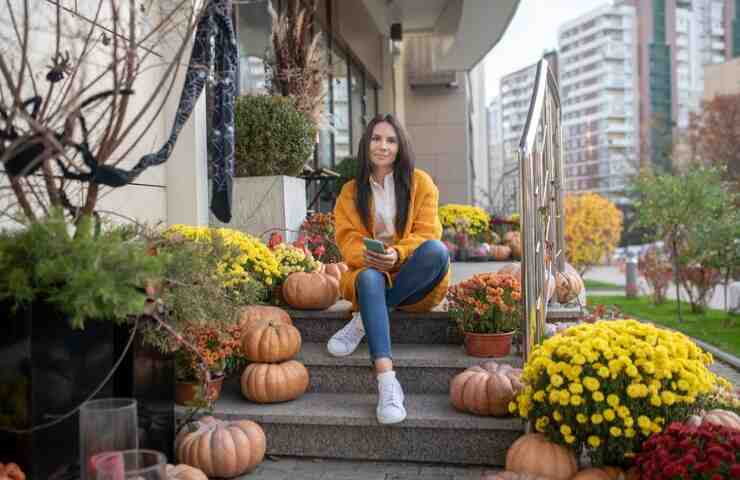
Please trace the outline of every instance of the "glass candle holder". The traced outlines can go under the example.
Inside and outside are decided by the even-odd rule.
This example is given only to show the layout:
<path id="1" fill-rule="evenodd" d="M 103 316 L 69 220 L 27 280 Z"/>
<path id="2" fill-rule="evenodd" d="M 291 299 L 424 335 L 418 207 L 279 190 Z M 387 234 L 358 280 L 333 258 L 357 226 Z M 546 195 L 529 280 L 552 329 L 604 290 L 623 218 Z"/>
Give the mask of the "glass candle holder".
<path id="1" fill-rule="evenodd" d="M 135 399 L 119 398 L 109 398 L 89 401 L 83 404 L 80 410 L 79 424 L 80 446 L 80 467 L 82 480 L 95 480 L 96 476 L 94 468 L 95 460 L 101 453 L 137 449 L 138 443 L 137 403 Z"/>
<path id="2" fill-rule="evenodd" d="M 164 454 L 155 450 L 139 449 L 103 453 L 96 456 L 93 467 L 96 473 L 94 480 L 166 480 L 166 458 Z"/>

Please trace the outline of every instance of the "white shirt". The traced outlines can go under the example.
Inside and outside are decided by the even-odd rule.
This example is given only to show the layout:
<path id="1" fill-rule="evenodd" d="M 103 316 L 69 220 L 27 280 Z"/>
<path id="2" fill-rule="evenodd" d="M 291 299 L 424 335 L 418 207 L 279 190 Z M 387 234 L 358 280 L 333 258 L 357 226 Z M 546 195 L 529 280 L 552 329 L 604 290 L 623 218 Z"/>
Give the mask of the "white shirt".
<path id="1" fill-rule="evenodd" d="M 382 187 L 371 174 L 370 178 L 370 182 L 373 195 L 374 215 L 374 232 L 375 239 L 383 241 L 388 246 L 394 244 L 396 207 L 395 188 L 393 173 L 391 172 L 385 176 Z"/>

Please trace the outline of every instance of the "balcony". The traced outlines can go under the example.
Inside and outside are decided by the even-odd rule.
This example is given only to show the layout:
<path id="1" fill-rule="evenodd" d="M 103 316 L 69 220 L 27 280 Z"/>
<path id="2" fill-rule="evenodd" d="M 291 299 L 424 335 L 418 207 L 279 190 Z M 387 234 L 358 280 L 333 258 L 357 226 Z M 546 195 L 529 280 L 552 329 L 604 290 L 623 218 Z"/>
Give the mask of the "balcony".
<path id="1" fill-rule="evenodd" d="M 614 43 L 610 43 L 605 46 L 602 53 L 605 59 L 617 60 L 621 60 L 625 59 L 626 53 L 624 47 L 618 45 Z"/>
<path id="2" fill-rule="evenodd" d="M 613 139 L 608 139 L 608 146 L 611 147 L 625 148 L 629 146 L 633 143 L 625 138 L 611 138 Z"/>
<path id="3" fill-rule="evenodd" d="M 605 77 L 603 81 L 603 87 L 609 89 L 624 89 L 627 87 L 627 83 L 625 80 L 624 76 L 618 76 L 610 75 Z"/>

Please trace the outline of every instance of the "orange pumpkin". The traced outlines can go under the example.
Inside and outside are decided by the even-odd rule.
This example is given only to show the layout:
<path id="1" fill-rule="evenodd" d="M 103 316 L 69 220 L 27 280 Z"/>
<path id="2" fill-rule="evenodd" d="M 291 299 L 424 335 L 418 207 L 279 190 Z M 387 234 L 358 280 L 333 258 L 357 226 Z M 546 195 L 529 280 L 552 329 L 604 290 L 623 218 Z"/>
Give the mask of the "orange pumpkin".
<path id="1" fill-rule="evenodd" d="M 174 465 L 168 464 L 166 467 L 167 480 L 208 480 L 208 478 L 200 469 L 183 464 Z"/>
<path id="2" fill-rule="evenodd" d="M 508 259 L 511 255 L 511 247 L 504 245 L 492 245 L 490 248 L 491 257 L 492 255 L 496 261 L 503 261 Z"/>
<path id="3" fill-rule="evenodd" d="M 254 363 L 247 366 L 241 377 L 241 392 L 248 399 L 257 403 L 276 403 L 295 399 L 301 396 L 309 386 L 309 374 L 304 365 L 294 360 L 276 364 Z"/>
<path id="4" fill-rule="evenodd" d="M 740 416 L 737 414 L 731 411 L 719 409 L 715 409 L 707 412 L 702 415 L 692 415 L 687 422 L 688 425 L 697 427 L 706 422 L 735 429 L 740 430 Z"/>
<path id="5" fill-rule="evenodd" d="M 4 464 L 0 463 L 0 480 L 25 480 L 26 476 L 18 465 L 14 463 L 10 463 Z"/>
<path id="6" fill-rule="evenodd" d="M 260 426 L 254 422 L 248 420 L 230 421 L 223 421 L 207 416 L 191 424 L 178 435 L 175 445 L 176 455 L 180 462 L 197 468 L 209 477 L 217 477 L 232 478 L 254 470 L 259 463 L 264 459 L 266 448 L 266 438 L 264 432 Z"/>
<path id="7" fill-rule="evenodd" d="M 520 232 L 516 231 L 510 231 L 506 233 L 505 233 L 503 237 L 503 241 L 506 245 L 507 244 L 518 241 L 520 242 L 521 240 L 521 236 Z"/>
<path id="8" fill-rule="evenodd" d="M 548 476 L 554 480 L 568 480 L 578 472 L 576 458 L 573 452 L 567 448 L 547 440 L 543 434 L 525 434 L 515 441 L 507 451 L 506 460 L 506 470 L 521 473 L 525 473 Z"/>
<path id="9" fill-rule="evenodd" d="M 551 478 L 533 474 L 504 471 L 504 472 L 485 474 L 482 476 L 481 480 L 551 480 Z"/>
<path id="10" fill-rule="evenodd" d="M 625 472 L 619 468 L 606 466 L 608 467 L 594 468 L 589 468 L 581 471 L 571 479 L 573 480 L 625 480 Z"/>
<path id="11" fill-rule="evenodd" d="M 302 342 L 299 330 L 292 325 L 264 320 L 252 322 L 249 328 L 242 333 L 242 350 L 246 358 L 253 362 L 273 363 L 280 362 L 290 359 L 300 351 Z"/>
<path id="12" fill-rule="evenodd" d="M 521 375 L 521 369 L 513 368 L 509 365 L 500 365 L 494 361 L 489 361 L 479 366 L 472 366 L 452 379 L 450 386 L 450 400 L 454 407 L 459 410 L 485 416 L 505 416 L 509 414 L 508 409 L 509 404 L 523 387 L 520 379 Z"/>
<path id="13" fill-rule="evenodd" d="M 292 325 L 293 323 L 288 313 L 284 310 L 278 307 L 263 305 L 249 305 L 240 310 L 239 324 L 244 332 L 254 321 L 261 320 L 265 320 Z"/>
<path id="14" fill-rule="evenodd" d="M 555 292 L 557 301 L 562 304 L 566 304 L 571 302 L 576 299 L 584 288 L 585 288 L 581 277 L 575 269 L 571 265 L 566 263 L 564 271 L 556 273 Z"/>
<path id="15" fill-rule="evenodd" d="M 287 303 L 291 306 L 298 309 L 321 310 L 328 308 L 336 302 L 339 297 L 339 282 L 332 276 L 320 273 L 315 273 L 298 272 L 291 273 L 285 281 L 283 287 L 283 295 Z"/>

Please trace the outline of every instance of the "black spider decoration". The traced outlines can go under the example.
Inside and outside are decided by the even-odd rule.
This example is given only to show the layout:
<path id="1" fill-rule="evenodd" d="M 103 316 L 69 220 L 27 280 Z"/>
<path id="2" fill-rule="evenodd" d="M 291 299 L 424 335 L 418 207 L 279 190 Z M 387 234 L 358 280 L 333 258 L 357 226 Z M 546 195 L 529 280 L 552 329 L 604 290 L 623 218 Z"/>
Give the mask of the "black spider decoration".
<path id="1" fill-rule="evenodd" d="M 82 133 L 82 143 L 76 143 L 66 138 L 64 132 L 53 132 L 54 137 L 65 147 L 71 147 L 79 152 L 86 166 L 91 170 L 87 173 L 75 173 L 68 168 L 57 155 L 55 159 L 64 178 L 116 187 L 125 186 L 129 181 L 129 175 L 127 171 L 111 166 L 99 165 L 89 146 L 87 124 L 81 112 L 86 107 L 96 101 L 115 93 L 112 89 L 94 95 L 80 104 L 80 108 L 74 114 L 80 122 Z M 47 147 L 42 134 L 37 134 L 13 148 L 4 165 L 6 172 L 12 177 L 30 175 L 37 171 L 41 164 L 39 160 Z M 5 141 L 12 142 L 19 138 L 16 128 L 8 122 L 8 115 L 0 106 L 0 115 L 6 123 L 6 128 L 0 131 L 0 157 L 6 153 Z M 42 101 L 40 97 L 33 97 L 23 103 L 23 108 L 27 109 L 28 105 L 34 105 L 33 110 L 28 114 L 35 120 Z M 129 95 L 134 92 L 128 88 L 117 92 L 122 95 Z"/>
<path id="2" fill-rule="evenodd" d="M 69 52 L 65 50 L 65 54 L 57 53 L 52 57 L 52 64 L 47 66 L 51 70 L 47 73 L 46 78 L 49 82 L 54 83 L 62 80 L 66 74 L 71 74 L 70 56 Z"/>

